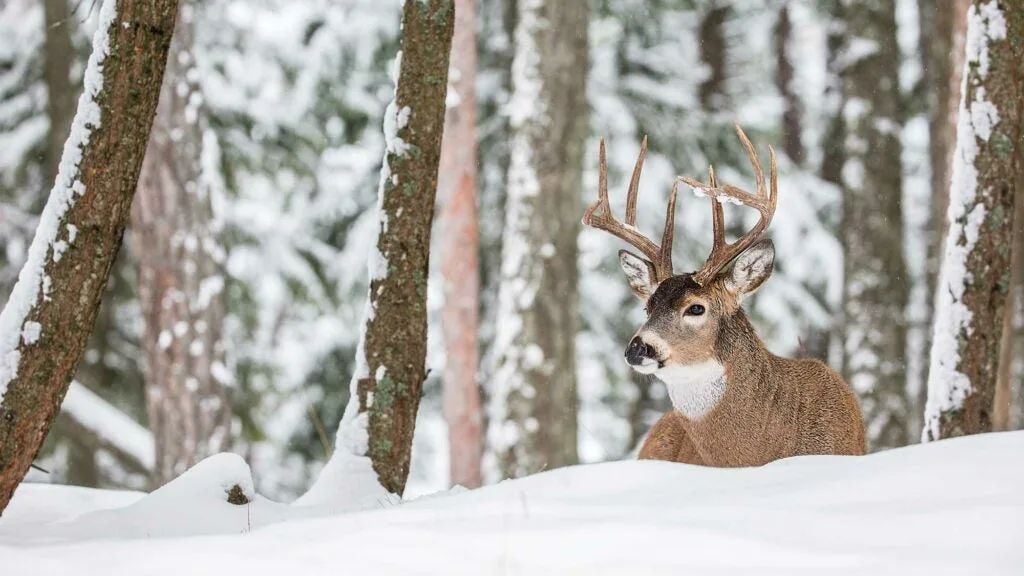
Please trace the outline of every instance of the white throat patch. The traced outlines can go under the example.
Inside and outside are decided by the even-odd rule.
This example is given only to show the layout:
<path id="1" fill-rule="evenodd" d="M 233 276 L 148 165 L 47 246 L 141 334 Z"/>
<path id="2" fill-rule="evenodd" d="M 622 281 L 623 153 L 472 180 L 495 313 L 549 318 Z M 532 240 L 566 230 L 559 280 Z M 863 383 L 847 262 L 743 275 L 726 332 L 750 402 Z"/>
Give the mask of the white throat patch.
<path id="1" fill-rule="evenodd" d="M 714 408 L 724 395 L 726 386 L 724 366 L 713 358 L 699 363 L 687 365 L 670 365 L 656 371 L 654 375 L 665 384 L 673 407 L 692 420 L 699 420 Z"/>

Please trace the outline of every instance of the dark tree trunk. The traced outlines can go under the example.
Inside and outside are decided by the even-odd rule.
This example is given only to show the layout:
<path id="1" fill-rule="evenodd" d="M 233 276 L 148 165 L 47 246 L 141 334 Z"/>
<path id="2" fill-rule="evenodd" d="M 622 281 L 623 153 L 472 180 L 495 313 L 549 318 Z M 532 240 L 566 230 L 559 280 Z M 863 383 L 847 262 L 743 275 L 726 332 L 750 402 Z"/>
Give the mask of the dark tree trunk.
<path id="1" fill-rule="evenodd" d="M 897 43 L 894 0 L 863 1 L 844 13 L 846 35 L 841 58 L 845 156 L 841 176 L 844 191 L 841 236 L 844 252 L 844 377 L 859 394 L 872 450 L 907 445 L 911 426 L 906 381 L 906 328 L 905 313 L 908 296 L 907 276 L 903 253 L 900 95 L 898 77 L 900 57 Z"/>
<path id="2" fill-rule="evenodd" d="M 202 459 L 227 448 L 230 440 L 231 411 L 225 387 L 224 347 L 221 338 L 224 309 L 222 298 L 223 277 L 219 266 L 224 257 L 213 218 L 209 186 L 202 174 L 201 164 L 205 119 L 195 75 L 194 34 L 195 3 L 182 1 L 169 56 L 158 107 L 131 216 L 135 255 L 138 268 L 138 291 L 144 326 L 142 344 L 146 359 L 146 410 L 155 442 L 154 485 L 163 485 Z"/>
<path id="3" fill-rule="evenodd" d="M 360 369 L 355 376 L 360 413 L 368 413 L 368 454 L 382 486 L 392 493 L 402 495 L 407 480 L 414 427 L 425 374 L 427 329 L 426 282 L 429 266 L 429 244 L 436 194 L 450 53 L 454 24 L 454 0 L 405 1 L 402 18 L 401 61 L 394 101 L 386 111 L 385 130 L 388 141 L 379 196 L 381 227 L 371 268 L 370 307 L 358 360 Z"/>
<path id="4" fill-rule="evenodd" d="M 56 414 L 92 329 L 107 277 L 120 245 L 154 116 L 177 9 L 177 0 L 107 0 L 100 10 L 100 26 L 94 41 L 94 51 L 85 74 L 87 89 L 79 105 L 57 179 L 29 253 L 28 264 L 0 318 L 0 466 L 0 511 L 5 507 L 33 461 Z"/>
<path id="5" fill-rule="evenodd" d="M 1012 284 L 1011 250 L 1014 234 L 1015 198 L 1019 197 L 1024 167 L 1024 53 L 1024 0 L 974 1 L 970 8 L 968 37 L 977 38 L 976 44 L 968 47 L 958 123 L 948 218 L 948 231 L 938 290 L 924 437 L 925 441 L 991 431 L 993 427 L 993 410 L 1004 318 Z"/>
<path id="6" fill-rule="evenodd" d="M 557 0 L 523 0 L 519 5 L 515 60 L 513 64 L 512 141 L 496 343 L 496 368 L 491 387 L 493 407 L 489 435 L 504 477 L 517 477 L 543 470 L 577 463 L 577 409 L 575 338 L 578 330 L 578 300 L 577 237 L 580 231 L 582 160 L 586 131 L 586 76 L 588 55 L 586 3 Z"/>
<path id="7" fill-rule="evenodd" d="M 710 8 L 701 22 L 699 33 L 699 43 L 701 59 L 708 67 L 709 75 L 701 84 L 698 91 L 699 100 L 704 110 L 718 110 L 725 107 L 726 58 L 727 54 L 724 32 L 724 25 L 729 13 L 729 7 L 715 5 Z"/>
<path id="8" fill-rule="evenodd" d="M 804 149 L 802 139 L 802 126 L 803 110 L 799 97 L 794 90 L 794 69 L 792 61 L 793 56 L 788 52 L 793 33 L 788 6 L 782 6 L 779 11 L 774 37 L 776 56 L 776 85 L 784 103 L 782 122 L 782 139 L 783 149 L 792 162 L 798 166 L 803 165 L 804 155 Z"/>
<path id="9" fill-rule="evenodd" d="M 480 297 L 479 262 L 479 230 L 476 200 L 476 72 L 477 66 L 475 0 L 455 0 L 456 16 L 450 68 L 456 77 L 451 78 L 450 88 L 458 98 L 458 103 L 447 111 L 440 163 L 438 193 L 441 212 L 438 221 L 441 232 L 441 270 L 445 300 L 442 314 L 446 359 L 443 381 L 443 407 L 449 435 L 450 483 L 473 488 L 481 486 L 482 418 L 477 378 L 479 347 L 477 338 Z"/>
<path id="10" fill-rule="evenodd" d="M 47 114 L 50 125 L 45 155 L 45 176 L 47 180 L 55 178 L 65 142 L 67 138 L 74 112 L 75 91 L 71 84 L 70 76 L 71 66 L 74 61 L 71 32 L 74 23 L 67 0 L 43 0 L 45 35 L 44 53 L 45 65 L 45 81 L 47 88 Z"/>

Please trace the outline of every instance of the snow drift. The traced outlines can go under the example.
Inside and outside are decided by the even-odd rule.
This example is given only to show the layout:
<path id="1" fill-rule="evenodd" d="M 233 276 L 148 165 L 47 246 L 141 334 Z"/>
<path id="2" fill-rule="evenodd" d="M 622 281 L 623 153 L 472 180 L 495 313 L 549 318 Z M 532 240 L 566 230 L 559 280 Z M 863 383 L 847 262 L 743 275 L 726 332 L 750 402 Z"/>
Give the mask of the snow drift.
<path id="1" fill-rule="evenodd" d="M 941 441 L 862 457 L 797 457 L 751 469 L 713 469 L 670 463 L 629 461 L 565 468 L 470 491 L 458 490 L 397 504 L 381 500 L 379 509 L 347 513 L 315 507 L 273 503 L 254 494 L 248 467 L 235 455 L 217 455 L 199 464 L 177 480 L 149 495 L 30 484 L 21 487 L 0 522 L 0 565 L 4 574 L 147 575 L 245 574 L 249 576 L 292 574 L 688 573 L 929 574 L 1019 574 L 1024 562 L 1024 431 Z M 226 492 L 236 484 L 252 503 L 236 506 L 226 502 Z"/>

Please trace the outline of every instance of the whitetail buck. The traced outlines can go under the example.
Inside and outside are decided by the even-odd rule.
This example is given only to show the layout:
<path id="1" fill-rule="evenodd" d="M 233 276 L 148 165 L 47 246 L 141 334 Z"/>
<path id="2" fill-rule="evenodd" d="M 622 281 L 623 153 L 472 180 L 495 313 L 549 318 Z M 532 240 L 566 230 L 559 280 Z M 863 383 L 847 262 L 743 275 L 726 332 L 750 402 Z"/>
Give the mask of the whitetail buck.
<path id="1" fill-rule="evenodd" d="M 737 124 L 736 129 L 756 174 L 756 195 L 727 184 L 719 187 L 712 168 L 707 184 L 683 177 L 677 178 L 670 194 L 661 245 L 656 244 L 635 229 L 637 189 L 647 147 L 644 141 L 628 187 L 625 224 L 612 217 L 608 199 L 605 148 L 601 141 L 598 200 L 584 213 L 583 224 L 611 233 L 639 250 L 644 257 L 620 250 L 620 262 L 633 292 L 644 303 L 648 318 L 626 347 L 625 359 L 637 372 L 654 375 L 666 385 L 674 410 L 664 415 L 651 430 L 638 457 L 720 467 L 755 466 L 789 456 L 815 454 L 862 455 L 865 451 L 865 433 L 857 400 L 840 376 L 818 360 L 779 358 L 764 347 L 739 303 L 757 290 L 773 272 L 774 246 L 770 240 L 759 240 L 773 218 L 777 201 L 777 172 L 774 152 L 771 148 L 770 189 L 766 189 L 764 174 L 751 143 Z M 691 186 L 711 199 L 713 222 L 713 247 L 704 265 L 694 273 L 673 274 L 672 253 L 676 196 L 680 182 Z M 752 229 L 730 245 L 725 239 L 723 201 L 733 201 L 760 211 L 760 220 Z"/>

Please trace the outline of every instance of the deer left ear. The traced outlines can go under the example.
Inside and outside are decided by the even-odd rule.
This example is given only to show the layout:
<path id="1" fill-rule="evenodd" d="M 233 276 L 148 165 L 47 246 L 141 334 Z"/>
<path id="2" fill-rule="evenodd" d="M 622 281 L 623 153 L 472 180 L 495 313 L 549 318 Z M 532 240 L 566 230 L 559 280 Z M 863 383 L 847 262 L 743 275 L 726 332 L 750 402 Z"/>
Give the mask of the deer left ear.
<path id="1" fill-rule="evenodd" d="M 775 253 L 773 242 L 769 239 L 764 239 L 753 245 L 737 257 L 730 271 L 726 273 L 725 287 L 739 298 L 752 294 L 769 278 L 773 270 Z"/>

